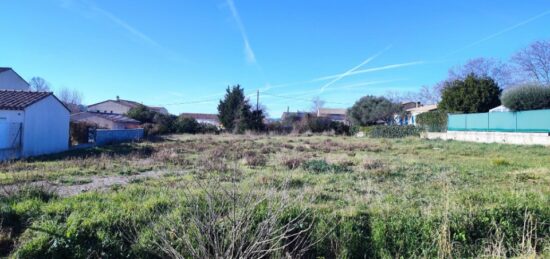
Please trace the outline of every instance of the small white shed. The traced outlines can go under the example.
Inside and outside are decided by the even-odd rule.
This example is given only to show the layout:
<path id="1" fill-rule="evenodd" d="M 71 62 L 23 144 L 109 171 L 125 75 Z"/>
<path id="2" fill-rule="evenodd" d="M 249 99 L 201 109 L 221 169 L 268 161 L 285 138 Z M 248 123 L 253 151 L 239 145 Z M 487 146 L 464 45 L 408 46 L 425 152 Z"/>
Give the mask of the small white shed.
<path id="1" fill-rule="evenodd" d="M 42 155 L 60 152 L 68 150 L 69 146 L 69 132 L 70 112 L 67 107 L 50 92 L 37 92 L 13 90 L 0 90 L 0 160 L 13 159 Z"/>

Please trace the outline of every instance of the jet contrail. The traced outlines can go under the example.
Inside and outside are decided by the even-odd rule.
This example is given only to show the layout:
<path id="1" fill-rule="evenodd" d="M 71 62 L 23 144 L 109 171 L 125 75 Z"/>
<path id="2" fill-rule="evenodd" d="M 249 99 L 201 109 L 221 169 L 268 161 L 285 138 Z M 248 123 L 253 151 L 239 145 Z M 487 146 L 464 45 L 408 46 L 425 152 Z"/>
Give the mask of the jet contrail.
<path id="1" fill-rule="evenodd" d="M 249 63 L 256 63 L 256 59 L 255 54 L 250 44 L 246 31 L 239 14 L 233 1 L 234 0 L 226 0 L 227 4 L 228 5 L 234 20 L 236 22 L 242 37 L 244 48 L 246 58 Z"/>
<path id="2" fill-rule="evenodd" d="M 341 74 L 328 83 L 324 85 L 320 88 L 320 92 L 322 93 L 328 87 L 338 81 L 346 77 L 358 69 L 367 64 L 382 54 L 386 51 L 391 48 L 391 44 L 383 50 L 376 54 L 368 58 L 364 61 L 358 65 L 347 71 Z"/>
<path id="3" fill-rule="evenodd" d="M 358 74 L 369 73 L 379 71 L 392 69 L 410 66 L 424 64 L 428 62 L 424 61 L 413 61 L 415 62 L 410 62 L 395 64 L 387 65 L 379 67 L 365 69 L 361 70 L 357 70 L 346 74 L 346 76 L 356 75 Z M 336 74 L 338 75 L 334 75 L 322 77 L 314 79 L 312 80 L 315 81 L 322 81 L 331 79 L 335 79 L 342 78 L 340 77 L 344 74 Z"/>
<path id="4" fill-rule="evenodd" d="M 513 30 L 530 23 L 534 21 L 550 14 L 550 10 L 546 10 L 546 11 L 530 18 L 514 25 L 492 34 L 488 36 L 470 44 L 454 51 L 444 56 L 443 58 L 447 58 L 448 57 L 464 50 L 480 44 L 484 42 L 499 36 L 503 34 Z"/>

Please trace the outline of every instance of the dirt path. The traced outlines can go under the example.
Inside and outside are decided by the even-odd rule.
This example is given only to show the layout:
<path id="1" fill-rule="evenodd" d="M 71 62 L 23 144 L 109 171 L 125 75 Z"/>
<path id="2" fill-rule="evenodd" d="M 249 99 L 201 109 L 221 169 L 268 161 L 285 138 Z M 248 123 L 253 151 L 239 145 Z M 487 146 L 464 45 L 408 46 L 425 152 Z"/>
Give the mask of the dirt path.
<path id="1" fill-rule="evenodd" d="M 89 177 L 75 178 L 77 180 L 81 180 L 92 181 L 87 183 L 70 185 L 71 184 L 60 184 L 53 181 L 38 181 L 30 183 L 20 183 L 3 186 L 0 189 L 0 193 L 6 194 L 14 191 L 24 184 L 29 184 L 33 186 L 41 186 L 56 193 L 58 195 L 62 197 L 67 197 L 90 191 L 105 191 L 116 185 L 126 185 L 136 180 L 145 179 L 151 179 L 158 178 L 170 172 L 166 171 L 148 171 L 140 174 L 128 176 L 93 176 Z M 171 170 L 170 173 L 174 173 Z M 175 173 L 181 173 L 180 171 Z"/>

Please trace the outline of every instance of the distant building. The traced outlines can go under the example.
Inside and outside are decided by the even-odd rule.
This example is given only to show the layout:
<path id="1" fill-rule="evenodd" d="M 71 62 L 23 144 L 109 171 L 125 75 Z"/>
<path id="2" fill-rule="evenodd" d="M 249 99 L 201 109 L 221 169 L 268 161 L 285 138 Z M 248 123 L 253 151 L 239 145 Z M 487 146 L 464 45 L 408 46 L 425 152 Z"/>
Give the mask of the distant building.
<path id="1" fill-rule="evenodd" d="M 70 111 L 65 105 L 50 92 L 38 92 L 14 90 L 0 90 L 0 160 L 22 158 L 66 151 L 69 147 L 69 129 Z"/>
<path id="2" fill-rule="evenodd" d="M 420 114 L 428 112 L 437 110 L 437 104 L 429 105 L 423 105 L 419 102 L 409 102 L 405 103 L 402 103 L 403 107 L 405 111 L 405 115 L 397 115 L 397 113 L 394 117 L 395 119 L 395 123 L 399 125 L 416 125 L 416 117 Z"/>
<path id="3" fill-rule="evenodd" d="M 422 106 L 421 102 L 417 102 L 409 101 L 407 102 L 402 102 L 401 105 L 404 110 L 406 110 L 419 107 Z"/>
<path id="4" fill-rule="evenodd" d="M 217 127 L 221 127 L 221 123 L 220 122 L 217 114 L 213 114 L 195 113 L 182 113 L 181 112 L 180 117 L 184 117 L 193 118 L 198 121 L 196 122 L 203 123 L 213 125 Z"/>
<path id="5" fill-rule="evenodd" d="M 319 108 L 317 112 L 317 116 L 319 117 L 323 117 L 328 118 L 333 121 L 345 123 L 348 123 L 347 114 L 347 109 L 324 108 Z"/>
<path id="6" fill-rule="evenodd" d="M 130 129 L 141 128 L 139 121 L 133 119 L 121 114 L 108 113 L 92 112 L 82 112 L 71 115 L 71 122 L 84 122 L 97 125 L 98 128 L 119 130 L 117 129 Z"/>
<path id="7" fill-rule="evenodd" d="M 489 112 L 510 112 L 511 110 L 503 105 L 499 105 L 501 106 L 498 106 L 494 108 L 489 110 Z"/>
<path id="8" fill-rule="evenodd" d="M 11 68 L 4 67 L 0 67 L 0 89 L 15 90 L 20 90 L 27 91 L 31 90 L 29 84 L 18 74 Z"/>
<path id="9" fill-rule="evenodd" d="M 117 100 L 108 100 L 94 104 L 88 106 L 88 111 L 95 112 L 108 113 L 121 114 L 125 114 L 131 109 L 137 107 L 142 104 L 133 101 L 120 99 L 117 95 Z M 163 107 L 145 106 L 152 110 L 158 112 L 162 114 L 169 114 L 167 110 Z"/>

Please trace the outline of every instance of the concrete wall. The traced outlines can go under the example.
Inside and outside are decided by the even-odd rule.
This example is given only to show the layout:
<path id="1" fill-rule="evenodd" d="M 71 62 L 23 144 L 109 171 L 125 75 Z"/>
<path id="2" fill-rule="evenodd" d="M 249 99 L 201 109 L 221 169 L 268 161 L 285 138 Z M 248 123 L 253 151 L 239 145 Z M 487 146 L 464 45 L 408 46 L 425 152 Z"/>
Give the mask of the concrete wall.
<path id="1" fill-rule="evenodd" d="M 508 144 L 531 145 L 541 145 L 550 146 L 550 137 L 548 133 L 521 133 L 499 132 L 488 132 L 466 131 L 449 131 L 444 133 L 440 133 L 430 132 L 424 133 L 423 137 L 429 139 L 437 139 L 450 140 L 465 141 L 483 143 L 503 143 Z"/>
<path id="2" fill-rule="evenodd" d="M 23 125 L 22 156 L 26 157 L 61 152 L 69 149 L 69 130 L 70 112 L 53 96 L 49 96 L 30 106 L 25 109 L 25 116 Z"/>
<path id="3" fill-rule="evenodd" d="M 30 90 L 29 84 L 16 73 L 12 70 L 8 70 L 1 73 L 0 74 L 0 89 L 4 89 L 23 90 Z"/>
<path id="4" fill-rule="evenodd" d="M 92 106 L 88 106 L 88 111 L 99 112 L 111 113 L 120 114 L 126 114 L 130 109 L 130 108 L 115 101 L 109 101 Z"/>
<path id="5" fill-rule="evenodd" d="M 96 130 L 96 136 L 95 141 L 96 145 L 103 145 L 131 141 L 136 141 L 142 139 L 144 135 L 144 130 L 140 128 L 141 129 L 135 129 L 113 130 L 108 130 L 100 129 Z"/>

